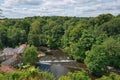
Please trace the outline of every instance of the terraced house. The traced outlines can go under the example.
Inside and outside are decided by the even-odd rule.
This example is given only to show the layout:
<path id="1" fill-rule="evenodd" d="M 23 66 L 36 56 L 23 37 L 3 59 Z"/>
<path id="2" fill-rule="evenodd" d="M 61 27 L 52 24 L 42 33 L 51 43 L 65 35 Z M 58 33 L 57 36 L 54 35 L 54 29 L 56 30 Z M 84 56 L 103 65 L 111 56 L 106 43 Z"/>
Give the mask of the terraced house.
<path id="1" fill-rule="evenodd" d="M 22 60 L 21 53 L 23 53 L 23 52 L 27 45 L 25 44 L 21 44 L 23 45 L 19 45 L 21 46 L 15 49 L 11 48 L 6 48 L 3 50 L 1 55 L 0 56 L 0 60 L 2 61 L 0 69 L 5 72 L 10 72 L 16 70 L 16 67 L 20 65 L 21 64 L 23 59 Z"/>

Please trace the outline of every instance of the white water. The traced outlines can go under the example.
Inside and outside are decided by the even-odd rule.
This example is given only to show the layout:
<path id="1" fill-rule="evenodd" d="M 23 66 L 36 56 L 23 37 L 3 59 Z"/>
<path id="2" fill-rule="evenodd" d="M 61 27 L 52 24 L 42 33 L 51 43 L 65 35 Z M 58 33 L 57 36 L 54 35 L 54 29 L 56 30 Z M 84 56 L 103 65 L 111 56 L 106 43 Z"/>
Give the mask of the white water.
<path id="1" fill-rule="evenodd" d="M 76 60 L 47 60 L 45 61 L 38 61 L 41 63 L 48 63 L 59 62 L 59 63 L 66 62 L 72 62 Z"/>

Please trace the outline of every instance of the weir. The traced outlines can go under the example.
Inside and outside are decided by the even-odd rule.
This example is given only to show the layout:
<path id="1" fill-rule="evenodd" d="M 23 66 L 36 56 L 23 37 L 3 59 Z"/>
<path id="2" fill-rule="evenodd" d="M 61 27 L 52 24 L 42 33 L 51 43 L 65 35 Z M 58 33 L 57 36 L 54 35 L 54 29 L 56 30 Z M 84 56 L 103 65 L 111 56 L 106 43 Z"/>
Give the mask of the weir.
<path id="1" fill-rule="evenodd" d="M 72 62 L 76 60 L 57 60 L 51 61 L 53 60 L 49 60 L 47 61 L 38 61 L 41 63 L 61 63 L 66 62 L 67 63 L 68 62 Z"/>
<path id="2" fill-rule="evenodd" d="M 45 47 L 44 50 L 40 50 L 40 54 L 41 52 L 40 56 L 42 54 L 43 55 L 44 53 L 44 56 L 41 56 L 38 63 L 37 63 L 40 70 L 52 72 L 56 78 L 60 78 L 58 77 L 65 75 L 69 72 L 77 70 L 81 70 L 82 68 L 86 68 L 86 67 L 83 63 L 79 63 L 69 57 L 66 53 L 61 50 L 50 50 L 50 48 L 48 52 L 48 48 L 46 49 Z"/>

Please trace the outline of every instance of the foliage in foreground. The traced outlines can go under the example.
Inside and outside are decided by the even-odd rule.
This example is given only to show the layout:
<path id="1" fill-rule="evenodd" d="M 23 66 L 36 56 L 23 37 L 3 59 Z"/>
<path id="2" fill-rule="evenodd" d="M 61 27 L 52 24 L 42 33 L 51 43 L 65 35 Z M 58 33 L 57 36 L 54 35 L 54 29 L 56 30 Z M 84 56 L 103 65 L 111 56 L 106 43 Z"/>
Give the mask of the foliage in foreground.
<path id="1" fill-rule="evenodd" d="M 103 76 L 100 78 L 95 80 L 120 80 L 120 75 L 114 73 L 110 73 L 110 75 L 108 76 Z"/>
<path id="2" fill-rule="evenodd" d="M 31 66 L 31 68 L 29 65 L 29 67 L 18 70 L 20 71 L 11 72 L 13 73 L 0 74 L 0 80 L 55 80 L 55 78 L 53 74 L 49 72 L 45 72 L 41 71 L 40 70 L 36 68 Z M 91 78 L 89 77 L 87 72 L 85 71 L 78 71 L 74 72 L 69 72 L 66 76 L 62 76 L 57 80 L 91 80 Z M 115 73 L 109 73 L 111 74 L 107 76 L 103 76 L 100 78 L 94 80 L 120 80 L 120 75 L 119 75 Z"/>
<path id="3" fill-rule="evenodd" d="M 59 80 L 91 80 L 91 79 L 85 71 L 77 71 L 73 73 L 71 72 L 70 72 L 65 76 L 60 77 Z"/>
<path id="4" fill-rule="evenodd" d="M 54 77 L 51 73 L 39 71 L 39 70 L 33 67 L 29 67 L 31 68 L 20 70 L 22 71 L 18 71 L 10 73 L 4 74 L 6 75 L 0 74 L 0 80 L 54 80 Z"/>
<path id="5" fill-rule="evenodd" d="M 6 75 L 0 74 L 0 80 L 55 80 L 55 78 L 52 73 L 51 73 L 40 71 L 37 69 L 33 67 L 31 67 L 27 69 L 23 69 L 20 71 L 18 71 L 10 73 L 4 74 Z M 71 72 L 70 72 L 65 76 L 60 77 L 59 80 L 92 80 L 90 78 L 85 71 L 77 71 L 73 73 Z"/>

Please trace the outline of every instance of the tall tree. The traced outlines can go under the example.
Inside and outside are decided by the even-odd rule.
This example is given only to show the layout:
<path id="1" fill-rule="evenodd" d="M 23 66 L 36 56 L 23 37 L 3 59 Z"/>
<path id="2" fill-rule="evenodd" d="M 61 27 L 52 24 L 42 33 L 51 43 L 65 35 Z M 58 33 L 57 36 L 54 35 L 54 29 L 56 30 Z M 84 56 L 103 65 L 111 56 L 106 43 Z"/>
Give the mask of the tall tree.
<path id="1" fill-rule="evenodd" d="M 18 45 L 20 43 L 25 43 L 27 41 L 26 38 L 26 34 L 25 30 L 20 29 L 20 28 L 11 27 L 9 28 L 8 28 L 7 32 L 7 36 L 9 44 L 9 46 L 15 47 L 15 45 Z"/>
<path id="2" fill-rule="evenodd" d="M 107 38 L 101 45 L 97 45 L 93 46 L 91 50 L 86 53 L 87 56 L 85 60 L 85 63 L 90 71 L 92 73 L 96 75 L 100 76 L 106 73 L 108 70 L 107 66 L 111 66 L 113 67 L 120 68 L 120 61 L 119 63 L 120 59 L 120 46 L 119 42 L 115 40 L 112 38 Z"/>
<path id="3" fill-rule="evenodd" d="M 32 46 L 27 46 L 27 47 L 24 52 L 23 55 L 23 59 L 25 60 L 23 60 L 26 65 L 27 63 L 30 64 L 35 64 L 38 60 L 38 52 L 36 47 Z"/>

